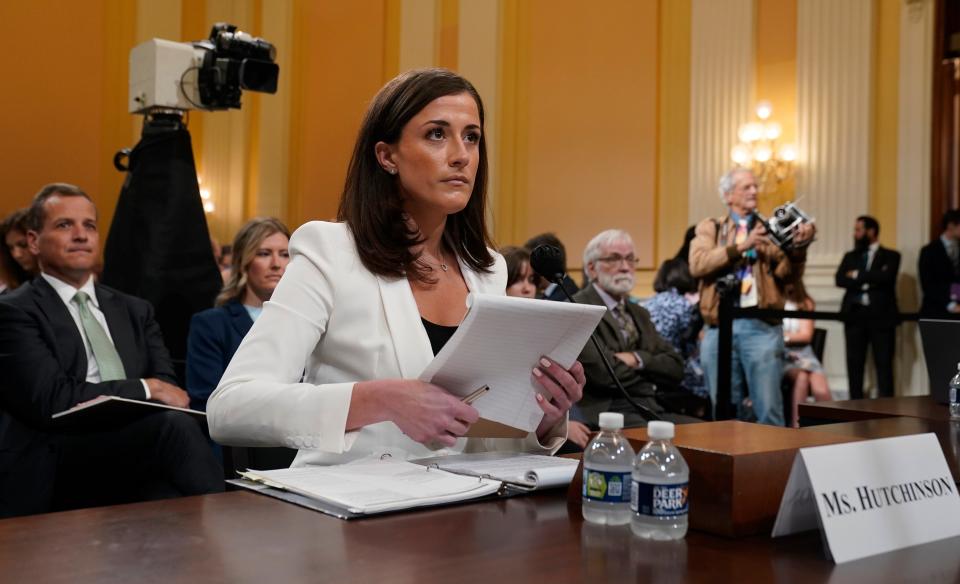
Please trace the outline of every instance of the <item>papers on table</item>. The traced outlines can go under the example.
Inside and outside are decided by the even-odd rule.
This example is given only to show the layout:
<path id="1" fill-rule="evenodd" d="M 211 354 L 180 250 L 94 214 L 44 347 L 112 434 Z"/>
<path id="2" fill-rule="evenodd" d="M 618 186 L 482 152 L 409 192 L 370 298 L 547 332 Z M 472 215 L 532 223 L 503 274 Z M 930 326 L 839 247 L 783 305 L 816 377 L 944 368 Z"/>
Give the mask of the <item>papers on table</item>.
<path id="1" fill-rule="evenodd" d="M 275 488 L 296 493 L 340 507 L 352 514 L 371 514 L 472 499 L 496 493 L 502 484 L 498 481 L 458 475 L 403 461 L 372 459 L 362 459 L 348 464 L 331 466 L 311 466 L 265 471 L 250 471 L 239 473 L 245 478 Z"/>
<path id="2" fill-rule="evenodd" d="M 547 356 L 567 368 L 573 365 L 607 308 L 598 306 L 480 294 L 471 294 L 468 299 L 470 309 L 462 324 L 420 376 L 421 380 L 436 384 L 461 397 L 467 396 L 485 384 L 491 389 L 471 404 L 480 412 L 482 421 L 475 425 L 479 431 L 468 434 L 478 436 L 509 436 L 523 435 L 536 429 L 543 416 L 534 396 L 541 389 L 531 373 L 541 356 Z M 515 434 L 488 432 L 483 420 L 518 430 Z"/>
<path id="3" fill-rule="evenodd" d="M 444 456 L 415 460 L 416 463 L 430 466 L 449 472 L 471 476 L 481 476 L 530 489 L 542 489 L 570 485 L 580 461 L 573 459 L 520 453 L 506 454 L 499 452 L 479 453 Z"/>
<path id="4" fill-rule="evenodd" d="M 520 453 L 491 452 L 424 459 L 408 462 L 388 458 L 370 457 L 345 464 L 330 466 L 309 466 L 285 469 L 261 471 L 250 470 L 239 473 L 245 480 L 230 482 L 244 488 L 345 519 L 421 507 L 448 504 L 497 495 L 507 496 L 536 489 L 564 486 L 570 483 L 578 465 L 578 460 Z"/>

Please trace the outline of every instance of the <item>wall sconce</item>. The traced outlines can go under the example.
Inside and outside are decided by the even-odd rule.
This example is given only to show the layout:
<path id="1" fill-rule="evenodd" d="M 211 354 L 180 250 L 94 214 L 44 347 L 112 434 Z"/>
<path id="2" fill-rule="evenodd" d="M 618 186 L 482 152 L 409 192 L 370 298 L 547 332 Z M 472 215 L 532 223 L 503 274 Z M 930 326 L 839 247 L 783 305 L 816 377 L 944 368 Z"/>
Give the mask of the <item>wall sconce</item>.
<path id="1" fill-rule="evenodd" d="M 199 191 L 203 206 L 205 214 L 212 214 L 215 210 L 215 205 L 212 199 L 211 194 L 209 189 L 204 188 L 200 187 Z M 198 186 L 202 185 L 202 179 L 198 176 Z"/>
<path id="2" fill-rule="evenodd" d="M 797 155 L 796 147 L 791 144 L 778 144 L 783 129 L 780 124 L 770 120 L 772 113 L 772 104 L 768 101 L 760 101 L 756 107 L 755 114 L 758 120 L 740 125 L 738 132 L 739 143 L 731 149 L 731 158 L 736 165 L 750 169 L 756 177 L 760 191 L 764 193 L 776 192 L 781 183 L 793 177 Z"/>

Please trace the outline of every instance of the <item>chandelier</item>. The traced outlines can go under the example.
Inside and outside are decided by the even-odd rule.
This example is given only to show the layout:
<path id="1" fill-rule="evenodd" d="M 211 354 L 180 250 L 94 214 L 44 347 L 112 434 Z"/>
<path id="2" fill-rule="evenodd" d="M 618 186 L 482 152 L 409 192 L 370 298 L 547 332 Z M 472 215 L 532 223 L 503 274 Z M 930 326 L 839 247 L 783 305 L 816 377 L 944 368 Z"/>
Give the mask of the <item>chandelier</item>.
<path id="1" fill-rule="evenodd" d="M 760 193 L 775 193 L 783 182 L 793 178 L 797 153 L 795 146 L 791 144 L 779 144 L 777 140 L 781 137 L 782 129 L 780 124 L 771 120 L 772 106 L 769 101 L 762 101 L 757 104 L 755 112 L 757 120 L 740 125 L 738 132 L 739 143 L 731 149 L 731 158 L 737 166 L 750 169 L 757 180 Z"/>

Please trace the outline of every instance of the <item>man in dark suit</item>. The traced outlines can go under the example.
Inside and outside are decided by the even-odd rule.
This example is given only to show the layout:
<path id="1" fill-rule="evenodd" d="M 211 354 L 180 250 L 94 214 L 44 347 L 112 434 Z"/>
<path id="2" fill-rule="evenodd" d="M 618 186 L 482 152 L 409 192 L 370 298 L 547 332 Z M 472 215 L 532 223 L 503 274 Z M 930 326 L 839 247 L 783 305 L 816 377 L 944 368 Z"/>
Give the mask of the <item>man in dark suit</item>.
<path id="1" fill-rule="evenodd" d="M 939 238 L 923 247 L 919 255 L 918 270 L 923 296 L 920 314 L 922 318 L 950 318 L 960 316 L 960 210 L 955 209 L 945 212 L 942 221 L 942 232 Z"/>
<path id="2" fill-rule="evenodd" d="M 617 376 L 632 399 L 651 410 L 661 418 L 678 423 L 701 421 L 694 418 L 668 412 L 656 401 L 657 388 L 678 387 L 683 375 L 683 360 L 670 344 L 658 335 L 647 311 L 628 299 L 635 282 L 636 257 L 632 240 L 625 231 L 609 230 L 599 234 L 588 243 L 584 256 L 585 267 L 591 283 L 574 295 L 575 302 L 604 306 L 608 308 L 597 328 L 596 332 Z M 626 427 L 645 426 L 648 420 L 625 399 L 609 375 L 592 343 L 587 343 L 579 358 L 584 367 L 587 381 L 579 406 L 589 423 L 597 424 L 599 413 L 607 411 L 624 413 Z"/>
<path id="3" fill-rule="evenodd" d="M 555 301 L 568 301 L 567 295 L 564 293 L 564 289 L 571 296 L 577 292 L 579 288 L 572 278 L 565 274 L 560 284 L 554 283 L 546 283 L 545 287 L 539 291 L 539 296 L 543 299 Z M 523 246 L 531 252 L 541 245 L 549 245 L 555 247 L 560 250 L 562 263 L 566 267 L 566 255 L 565 246 L 553 232 L 547 232 L 535 236 L 529 239 Z M 558 287 L 562 285 L 563 291 Z"/>
<path id="4" fill-rule="evenodd" d="M 861 215 L 855 222 L 854 234 L 855 248 L 845 255 L 835 275 L 836 286 L 846 289 L 840 311 L 851 315 L 868 316 L 866 320 L 845 322 L 846 359 L 850 398 L 862 399 L 864 370 L 868 346 L 872 347 L 877 376 L 878 394 L 882 397 L 892 397 L 894 393 L 893 365 L 898 309 L 895 290 L 901 255 L 896 251 L 879 246 L 878 239 L 880 227 L 875 218 Z"/>
<path id="5" fill-rule="evenodd" d="M 132 420 L 119 420 L 107 427 L 74 427 L 65 432 L 52 422 L 51 415 L 103 395 L 158 402 L 184 408 L 189 401 L 185 392 L 175 385 L 172 366 L 149 303 L 96 284 L 92 275 L 99 251 L 96 208 L 89 197 L 75 186 L 60 183 L 46 186 L 36 196 L 30 210 L 28 244 L 39 260 L 41 275 L 0 300 L 0 455 L 0 517 L 95 505 L 222 491 L 222 471 L 212 454 L 197 422 L 181 412 L 160 411 Z"/>

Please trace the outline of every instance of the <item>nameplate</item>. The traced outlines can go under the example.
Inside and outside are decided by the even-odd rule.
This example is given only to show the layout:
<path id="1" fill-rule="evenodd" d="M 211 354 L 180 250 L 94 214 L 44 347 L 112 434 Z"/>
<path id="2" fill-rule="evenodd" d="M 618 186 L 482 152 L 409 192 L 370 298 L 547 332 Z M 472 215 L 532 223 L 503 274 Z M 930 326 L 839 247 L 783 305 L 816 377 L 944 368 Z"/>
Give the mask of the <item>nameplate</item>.
<path id="1" fill-rule="evenodd" d="M 960 535 L 960 497 L 935 435 L 931 433 L 801 449 L 795 458 L 772 533 L 776 537 L 813 529 L 821 529 L 827 551 L 836 564 Z"/>

